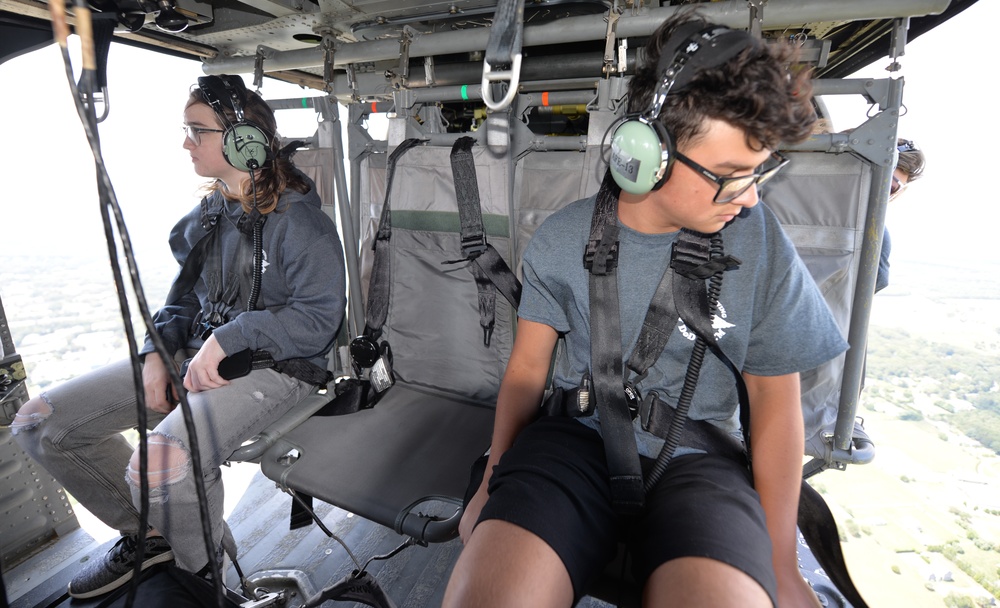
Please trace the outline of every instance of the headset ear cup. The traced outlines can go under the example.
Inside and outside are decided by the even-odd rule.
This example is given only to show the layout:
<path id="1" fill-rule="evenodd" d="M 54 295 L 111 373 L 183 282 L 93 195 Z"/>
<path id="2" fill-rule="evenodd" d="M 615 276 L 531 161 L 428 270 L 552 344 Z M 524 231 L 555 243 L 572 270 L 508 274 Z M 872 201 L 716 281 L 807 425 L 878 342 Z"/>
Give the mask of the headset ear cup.
<path id="1" fill-rule="evenodd" d="M 624 121 L 615 131 L 611 141 L 611 158 L 610 167 L 612 175 L 617 184 L 626 192 L 640 195 L 645 194 L 659 187 L 668 174 L 673 155 L 672 145 L 668 132 L 656 121 L 646 121 L 640 117 Z"/>
<path id="2" fill-rule="evenodd" d="M 223 135 L 223 154 L 229 164 L 242 171 L 248 171 L 263 168 L 268 159 L 269 141 L 263 131 L 250 123 L 240 123 L 229 128 Z"/>

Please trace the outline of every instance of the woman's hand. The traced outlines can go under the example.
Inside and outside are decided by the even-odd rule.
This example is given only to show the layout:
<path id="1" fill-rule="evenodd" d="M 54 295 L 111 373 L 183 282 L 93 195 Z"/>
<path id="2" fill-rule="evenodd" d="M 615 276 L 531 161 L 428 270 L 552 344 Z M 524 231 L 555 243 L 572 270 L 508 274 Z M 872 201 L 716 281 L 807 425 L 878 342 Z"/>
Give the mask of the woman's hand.
<path id="1" fill-rule="evenodd" d="M 229 381 L 220 376 L 218 370 L 219 364 L 227 355 L 219 344 L 214 335 L 211 335 L 191 361 L 184 379 L 184 387 L 191 392 L 199 392 L 228 385 Z"/>
<path id="2" fill-rule="evenodd" d="M 170 382 L 169 372 L 161 357 L 157 352 L 146 354 L 143 365 L 142 374 L 146 407 L 155 412 L 168 415 L 177 405 L 179 398 Z"/>

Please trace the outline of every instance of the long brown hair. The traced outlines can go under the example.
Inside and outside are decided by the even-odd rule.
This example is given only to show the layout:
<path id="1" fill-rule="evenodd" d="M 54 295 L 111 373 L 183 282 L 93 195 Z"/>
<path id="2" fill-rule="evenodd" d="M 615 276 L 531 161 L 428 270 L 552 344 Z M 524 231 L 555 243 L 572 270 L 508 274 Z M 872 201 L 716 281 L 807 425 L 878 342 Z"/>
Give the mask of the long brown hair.
<path id="1" fill-rule="evenodd" d="M 244 120 L 258 127 L 269 139 L 269 159 L 263 167 L 253 172 L 254 183 L 244 180 L 241 192 L 234 192 L 227 190 L 221 180 L 217 179 L 205 185 L 206 192 L 218 192 L 228 200 L 238 201 L 247 213 L 253 209 L 255 199 L 257 210 L 263 215 L 275 210 L 282 192 L 289 188 L 304 194 L 310 189 L 308 185 L 288 158 L 279 156 L 280 144 L 274 112 L 258 94 L 252 91 L 246 91 L 246 100 L 243 106 Z M 212 107 L 200 88 L 196 84 L 191 90 L 186 107 L 199 103 Z M 227 120 L 230 124 L 235 124 L 237 120 L 235 112 L 223 103 L 221 109 L 227 119 L 219 122 L 224 127 Z"/>

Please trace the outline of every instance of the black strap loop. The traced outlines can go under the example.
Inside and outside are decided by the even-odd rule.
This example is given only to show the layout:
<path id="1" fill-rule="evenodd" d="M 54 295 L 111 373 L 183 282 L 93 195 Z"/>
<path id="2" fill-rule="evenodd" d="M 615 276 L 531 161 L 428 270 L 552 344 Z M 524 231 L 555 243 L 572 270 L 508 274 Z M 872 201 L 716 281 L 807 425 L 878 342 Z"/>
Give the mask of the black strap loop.
<path id="1" fill-rule="evenodd" d="M 480 324 L 483 329 L 485 346 L 489 347 L 495 323 L 496 291 L 500 292 L 515 309 L 520 305 L 521 284 L 499 253 L 486 239 L 474 159 L 472 151 L 476 139 L 470 137 L 461 137 L 454 143 L 450 156 L 461 227 L 462 259 L 445 263 L 470 262 L 469 267 L 476 281 L 480 316 Z"/>
<path id="2" fill-rule="evenodd" d="M 609 470 L 613 508 L 620 514 L 634 514 L 642 508 L 644 500 L 643 479 L 632 421 L 623 390 L 623 371 L 619 304 L 614 264 L 610 263 L 612 243 L 617 243 L 618 227 L 615 214 L 605 212 L 617 204 L 617 189 L 608 174 L 598 194 L 592 226 L 591 243 L 597 242 L 589 274 L 591 363 L 595 401 L 602 423 L 602 433 Z"/>
<path id="3" fill-rule="evenodd" d="M 420 139 L 408 139 L 399 144 L 389 156 L 387 161 L 386 190 L 377 233 L 373 245 L 374 254 L 373 265 L 370 278 L 364 334 L 376 341 L 380 335 L 388 313 L 389 295 L 391 276 L 388 242 L 391 236 L 391 218 L 390 201 L 396 165 L 400 157 L 410 149 L 421 143 Z"/>

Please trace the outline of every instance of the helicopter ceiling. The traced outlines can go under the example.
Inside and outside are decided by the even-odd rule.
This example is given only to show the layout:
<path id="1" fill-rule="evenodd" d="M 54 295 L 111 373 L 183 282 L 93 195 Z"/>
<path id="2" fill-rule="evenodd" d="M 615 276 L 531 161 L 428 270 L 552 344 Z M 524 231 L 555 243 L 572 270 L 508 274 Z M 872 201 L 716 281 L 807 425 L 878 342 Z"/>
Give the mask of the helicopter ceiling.
<path id="1" fill-rule="evenodd" d="M 117 41 L 203 61 L 207 73 L 253 73 L 255 68 L 273 77 L 320 89 L 350 71 L 356 97 L 358 73 L 362 75 L 362 96 L 375 97 L 378 91 L 478 81 L 497 2 L 486 0 L 87 0 L 97 19 L 115 20 Z M 976 0 L 745 0 L 713 1 L 669 0 L 660 5 L 622 4 L 608 0 L 526 0 L 524 14 L 524 81 L 543 74 L 547 80 L 600 77 L 606 71 L 609 38 L 631 65 L 642 38 L 683 5 L 696 4 L 708 19 L 733 27 L 756 29 L 766 38 L 792 38 L 802 42 L 805 59 L 814 66 L 818 77 L 842 78 L 889 54 L 901 19 L 908 19 L 907 39 L 911 40 L 972 5 Z M 38 45 L 48 29 L 48 6 L 40 0 L 0 0 L 0 62 Z M 622 50 L 622 39 L 628 39 L 630 51 Z M 616 16 L 608 27 L 609 13 Z"/>

